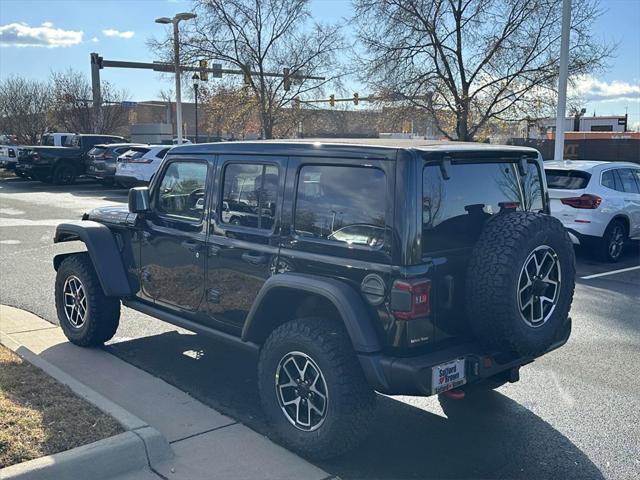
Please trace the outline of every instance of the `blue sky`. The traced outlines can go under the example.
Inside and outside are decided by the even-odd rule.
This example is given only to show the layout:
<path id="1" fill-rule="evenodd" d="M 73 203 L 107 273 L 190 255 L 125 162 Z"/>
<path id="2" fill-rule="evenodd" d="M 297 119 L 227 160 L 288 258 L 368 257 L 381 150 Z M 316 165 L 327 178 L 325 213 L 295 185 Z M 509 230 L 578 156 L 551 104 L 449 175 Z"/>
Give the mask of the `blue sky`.
<path id="1" fill-rule="evenodd" d="M 89 54 L 94 51 L 109 59 L 147 61 L 152 60 L 145 42 L 152 36 L 162 36 L 163 26 L 153 23 L 157 16 L 169 16 L 189 9 L 191 3 L 186 0 L 0 0 L 0 78 L 13 74 L 18 74 L 37 79 L 45 79 L 51 70 L 63 70 L 70 67 L 89 74 Z M 583 79 L 578 86 L 585 100 L 589 116 L 595 111 L 598 115 L 621 114 L 628 108 L 630 123 L 640 125 L 640 0 L 600 0 L 605 12 L 594 26 L 594 32 L 598 38 L 619 44 L 618 49 L 607 73 Z M 172 88 L 172 79 L 149 71 L 104 69 L 101 77 L 127 90 L 132 100 L 145 100 L 157 98 L 159 90 Z M 317 21 L 333 22 L 351 15 L 350 0 L 312 0 L 312 14 Z M 21 39 L 30 38 L 32 43 L 48 42 L 61 44 L 57 47 L 17 46 L 7 34 L 13 34 L 14 40 L 17 33 L 26 34 Z M 356 84 L 354 88 L 365 91 Z"/>

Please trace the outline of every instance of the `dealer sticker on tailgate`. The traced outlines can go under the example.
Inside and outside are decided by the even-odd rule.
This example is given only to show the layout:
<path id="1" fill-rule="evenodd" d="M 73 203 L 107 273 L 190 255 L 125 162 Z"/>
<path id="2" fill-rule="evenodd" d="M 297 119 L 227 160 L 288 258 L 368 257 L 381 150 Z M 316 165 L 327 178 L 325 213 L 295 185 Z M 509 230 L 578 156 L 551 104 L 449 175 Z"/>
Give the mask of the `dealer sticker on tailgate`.
<path id="1" fill-rule="evenodd" d="M 438 394 L 453 389 L 466 383 L 465 372 L 465 359 L 461 358 L 432 367 L 432 394 Z"/>

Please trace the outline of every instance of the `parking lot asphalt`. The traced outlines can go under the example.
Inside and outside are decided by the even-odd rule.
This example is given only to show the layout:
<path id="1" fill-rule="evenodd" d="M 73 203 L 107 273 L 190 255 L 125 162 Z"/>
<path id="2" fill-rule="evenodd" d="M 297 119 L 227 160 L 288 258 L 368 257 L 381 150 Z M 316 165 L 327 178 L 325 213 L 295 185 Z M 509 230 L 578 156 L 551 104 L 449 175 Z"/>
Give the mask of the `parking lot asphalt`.
<path id="1" fill-rule="evenodd" d="M 526 479 L 585 478 L 635 479 L 640 477 L 640 377 L 636 371 L 640 363 L 640 268 L 639 248 L 634 244 L 619 264 L 602 264 L 592 259 L 587 252 L 578 251 L 576 292 L 572 309 L 573 333 L 568 345 L 521 369 L 521 382 L 505 386 L 470 405 L 459 403 L 445 413 L 435 398 L 381 396 L 371 438 L 355 452 L 318 466 L 342 478 L 522 478 Z M 78 219 L 83 212 L 100 205 L 125 203 L 127 191 L 107 188 L 84 181 L 70 188 L 11 178 L 0 180 L 0 302 L 29 310 L 55 323 L 53 296 L 54 272 L 51 261 L 54 254 L 82 248 L 73 244 L 52 244 L 55 225 L 63 220 Z M 237 351 L 125 308 L 119 331 L 106 350 L 150 372 L 260 432 L 267 433 L 257 396 L 255 360 Z"/>

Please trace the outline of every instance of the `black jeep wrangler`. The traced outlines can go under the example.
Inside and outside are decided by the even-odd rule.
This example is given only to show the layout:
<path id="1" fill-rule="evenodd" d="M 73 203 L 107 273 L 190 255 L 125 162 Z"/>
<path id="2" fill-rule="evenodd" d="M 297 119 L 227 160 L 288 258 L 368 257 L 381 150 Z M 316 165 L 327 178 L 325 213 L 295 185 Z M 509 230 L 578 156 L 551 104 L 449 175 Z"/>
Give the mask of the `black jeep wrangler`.
<path id="1" fill-rule="evenodd" d="M 88 252 L 56 255 L 56 305 L 61 327 L 72 342 L 87 347 L 109 341 L 118 327 L 121 303 L 152 316 L 258 354 L 259 388 L 264 409 L 277 439 L 292 449 L 318 457 L 336 455 L 356 445 L 364 437 L 375 406 L 375 392 L 424 396 L 491 388 L 519 380 L 519 368 L 567 342 L 572 327 L 568 313 L 574 292 L 574 255 L 570 239 L 560 222 L 551 216 L 540 154 L 533 149 L 472 144 L 391 141 L 333 142 L 304 141 L 215 143 L 174 147 L 149 186 L 131 189 L 128 208 L 93 209 L 78 222 L 58 225 L 54 242 L 82 241 Z"/>

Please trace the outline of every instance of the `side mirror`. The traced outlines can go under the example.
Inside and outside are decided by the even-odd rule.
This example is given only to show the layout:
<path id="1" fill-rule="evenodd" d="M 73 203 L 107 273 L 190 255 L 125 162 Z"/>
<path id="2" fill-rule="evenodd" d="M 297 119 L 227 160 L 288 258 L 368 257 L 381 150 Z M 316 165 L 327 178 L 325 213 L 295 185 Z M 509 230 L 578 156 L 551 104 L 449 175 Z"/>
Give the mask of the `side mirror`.
<path id="1" fill-rule="evenodd" d="M 131 213 L 141 213 L 146 212 L 150 210 L 150 200 L 149 191 L 148 187 L 137 187 L 129 189 L 128 202 L 128 208 Z"/>

